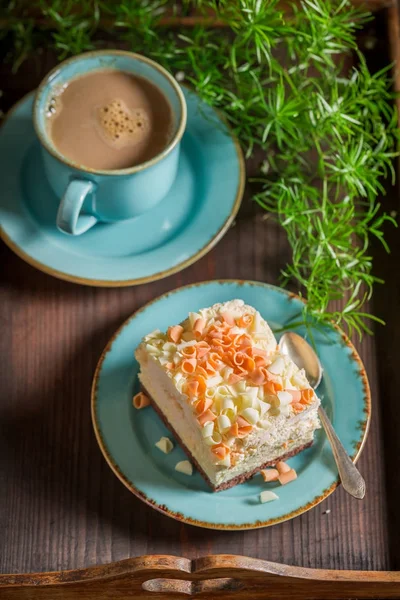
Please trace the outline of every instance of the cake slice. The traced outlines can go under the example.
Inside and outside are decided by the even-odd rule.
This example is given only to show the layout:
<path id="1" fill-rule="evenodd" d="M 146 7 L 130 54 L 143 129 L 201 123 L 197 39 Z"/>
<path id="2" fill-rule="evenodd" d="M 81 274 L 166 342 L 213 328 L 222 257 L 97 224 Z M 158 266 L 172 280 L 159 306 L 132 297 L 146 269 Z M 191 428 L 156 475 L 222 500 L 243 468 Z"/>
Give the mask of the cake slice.
<path id="1" fill-rule="evenodd" d="M 233 300 L 191 313 L 184 322 L 170 327 L 166 333 L 157 330 L 144 337 L 135 354 L 140 366 L 140 381 L 153 406 L 194 464 L 215 492 L 226 489 L 244 481 L 263 468 L 295 455 L 312 444 L 315 429 L 320 427 L 317 413 L 319 400 L 309 384 L 303 371 L 298 369 L 290 359 L 279 352 L 276 340 L 268 324 L 255 309 L 240 300 Z"/>

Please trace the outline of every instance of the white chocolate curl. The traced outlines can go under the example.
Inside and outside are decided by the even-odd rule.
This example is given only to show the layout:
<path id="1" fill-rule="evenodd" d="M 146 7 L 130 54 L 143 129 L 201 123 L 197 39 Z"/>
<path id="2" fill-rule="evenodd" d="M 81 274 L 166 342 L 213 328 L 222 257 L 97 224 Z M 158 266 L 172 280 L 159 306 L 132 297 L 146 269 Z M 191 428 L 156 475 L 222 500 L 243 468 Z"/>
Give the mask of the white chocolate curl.
<path id="1" fill-rule="evenodd" d="M 228 454 L 225 458 L 221 460 L 216 463 L 217 464 L 220 466 L 227 467 L 229 468 L 231 465 L 231 461 L 230 454 Z"/>
<path id="2" fill-rule="evenodd" d="M 260 415 L 258 411 L 252 408 L 247 408 L 241 412 L 241 416 L 252 425 L 256 425 L 260 417 Z"/>
<path id="3" fill-rule="evenodd" d="M 187 460 L 185 460 L 177 463 L 175 467 L 175 470 L 184 474 L 189 475 L 189 476 L 193 474 L 193 467 L 191 463 Z"/>
<path id="4" fill-rule="evenodd" d="M 221 443 L 222 439 L 222 437 L 218 432 L 214 431 L 212 436 L 204 438 L 204 441 L 206 445 L 211 446 Z"/>
<path id="5" fill-rule="evenodd" d="M 285 365 L 283 358 L 279 357 L 267 368 L 269 372 L 275 375 L 281 375 L 283 372 Z"/>
<path id="6" fill-rule="evenodd" d="M 163 453 L 168 454 L 173 450 L 174 446 L 172 442 L 169 438 L 165 437 L 161 437 L 159 441 L 155 443 L 155 446 L 163 452 Z"/>
<path id="7" fill-rule="evenodd" d="M 266 491 L 261 492 L 259 498 L 260 496 L 260 502 L 263 503 L 272 502 L 270 501 L 278 500 L 279 498 L 279 496 L 273 492 L 269 490 L 264 490 Z"/>
<path id="8" fill-rule="evenodd" d="M 203 438 L 205 438 L 212 437 L 214 429 L 214 422 L 210 421 L 205 423 L 202 430 L 202 434 Z"/>
<path id="9" fill-rule="evenodd" d="M 220 415 L 217 419 L 218 428 L 220 432 L 220 433 L 224 433 L 230 429 L 232 425 L 231 421 L 227 415 Z"/>
<path id="10" fill-rule="evenodd" d="M 191 329 L 193 329 L 194 324 L 196 321 L 197 320 L 201 318 L 201 315 L 197 313 L 191 312 L 189 314 L 189 321 Z"/>
<path id="11" fill-rule="evenodd" d="M 227 409 L 233 410 L 235 409 L 235 405 L 232 399 L 232 398 L 225 397 L 222 401 L 222 410 L 229 410 Z"/>
<path id="12" fill-rule="evenodd" d="M 278 397 L 280 402 L 280 406 L 282 407 L 287 405 L 291 403 L 292 399 L 292 395 L 290 393 L 283 391 L 278 391 L 277 394 Z"/>
<path id="13" fill-rule="evenodd" d="M 163 336 L 162 332 L 158 329 L 157 329 L 148 334 L 143 338 L 144 340 L 145 341 L 158 338 L 162 338 Z"/>

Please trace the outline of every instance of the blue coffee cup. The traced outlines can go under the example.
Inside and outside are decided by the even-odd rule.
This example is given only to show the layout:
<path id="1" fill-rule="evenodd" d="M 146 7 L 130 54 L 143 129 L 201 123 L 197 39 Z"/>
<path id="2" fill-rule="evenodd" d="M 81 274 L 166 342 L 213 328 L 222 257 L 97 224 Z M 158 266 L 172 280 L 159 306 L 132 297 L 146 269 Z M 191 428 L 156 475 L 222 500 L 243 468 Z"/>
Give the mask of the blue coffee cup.
<path id="1" fill-rule="evenodd" d="M 138 54 L 115 50 L 106 50 L 85 53 L 62 62 L 47 75 L 38 88 L 33 107 L 33 123 L 42 148 L 43 159 L 46 176 L 53 190 L 60 201 L 58 210 L 56 226 L 63 232 L 72 235 L 80 235 L 99 222 L 113 222 L 135 218 L 155 207 L 168 193 L 176 177 L 179 159 L 180 141 L 185 129 L 187 112 L 185 98 L 177 82 L 166 70 L 155 62 Z M 171 106 L 173 117 L 173 129 L 170 141 L 161 153 L 144 163 L 128 168 L 112 170 L 96 170 L 74 162 L 60 153 L 52 142 L 47 125 L 48 114 L 51 98 L 73 78 L 97 70 L 110 68 L 116 69 L 142 77 L 152 82 L 164 95 Z"/>

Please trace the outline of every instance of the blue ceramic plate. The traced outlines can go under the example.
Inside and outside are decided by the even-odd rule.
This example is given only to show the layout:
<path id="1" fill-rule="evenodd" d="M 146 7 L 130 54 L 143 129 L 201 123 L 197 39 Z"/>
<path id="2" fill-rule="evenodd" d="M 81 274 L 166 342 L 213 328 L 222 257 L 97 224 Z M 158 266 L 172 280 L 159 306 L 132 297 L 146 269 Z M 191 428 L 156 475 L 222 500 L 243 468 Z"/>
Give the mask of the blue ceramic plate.
<path id="1" fill-rule="evenodd" d="M 134 351 L 143 336 L 156 328 L 163 330 L 187 317 L 188 312 L 239 297 L 256 308 L 275 330 L 283 326 L 301 312 L 302 304 L 300 299 L 279 288 L 255 282 L 215 281 L 184 287 L 164 295 L 142 308 L 123 324 L 113 337 L 103 352 L 95 374 L 92 393 L 92 416 L 97 439 L 104 455 L 113 471 L 132 492 L 158 510 L 181 521 L 202 527 L 224 529 L 243 529 L 263 527 L 285 521 L 310 509 L 327 497 L 338 486 L 338 475 L 329 444 L 322 430 L 317 431 L 314 446 L 288 461 L 297 470 L 298 478 L 286 486 L 264 483 L 258 474 L 248 482 L 225 491 L 213 494 L 198 472 L 189 477 L 174 470 L 176 463 L 187 458 L 176 442 L 173 452 L 166 456 L 153 445 L 164 435 L 172 437 L 151 407 L 138 411 L 132 407 L 132 395 L 138 391 L 138 365 L 133 356 Z M 349 454 L 356 460 L 361 452 L 367 433 L 370 414 L 370 396 L 368 383 L 363 366 L 355 349 L 340 330 L 328 329 L 315 333 L 315 340 L 324 371 L 324 376 L 318 392 L 338 434 Z M 259 493 L 266 489 L 274 489 L 280 500 L 264 504 L 259 503 Z"/>
<path id="2" fill-rule="evenodd" d="M 13 251 L 30 264 L 56 277 L 83 284 L 101 286 L 123 286 L 143 283 L 167 276 L 184 268 L 199 259 L 215 245 L 227 230 L 239 207 L 242 197 L 245 177 L 243 157 L 236 139 L 232 137 L 217 114 L 193 93 L 184 89 L 188 110 L 187 128 L 182 141 L 178 176 L 168 196 L 154 209 L 136 219 L 119 223 L 95 226 L 92 230 L 78 237 L 70 237 L 58 231 L 55 226 L 58 201 L 45 179 L 39 143 L 34 132 L 31 118 L 33 95 L 29 95 L 14 107 L 0 131 L 0 217 L 3 238 Z"/>

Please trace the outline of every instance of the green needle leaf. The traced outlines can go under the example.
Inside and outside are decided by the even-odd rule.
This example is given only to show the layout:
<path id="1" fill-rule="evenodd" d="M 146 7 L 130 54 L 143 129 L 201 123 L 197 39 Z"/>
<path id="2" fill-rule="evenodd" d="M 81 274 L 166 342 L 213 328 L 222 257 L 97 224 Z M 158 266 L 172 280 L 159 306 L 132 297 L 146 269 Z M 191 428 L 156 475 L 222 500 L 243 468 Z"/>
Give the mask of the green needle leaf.
<path id="1" fill-rule="evenodd" d="M 283 13 L 277 0 L 124 0 L 15 0 L 1 3 L 0 15 L 6 23 L 0 34 L 14 40 L 13 58 L 15 70 L 36 48 L 51 46 L 61 59 L 105 44 L 101 24 L 106 21 L 109 32 L 118 31 L 119 40 L 132 50 L 145 54 L 161 63 L 174 74 L 180 73 L 205 102 L 223 111 L 234 132 L 239 138 L 248 158 L 258 146 L 265 156 L 259 177 L 254 181 L 256 202 L 276 219 L 285 230 L 292 252 L 291 261 L 282 272 L 282 283 L 296 285 L 307 300 L 301 320 L 310 329 L 333 321 L 360 335 L 372 332 L 368 322 L 384 323 L 377 317 L 366 313 L 362 306 L 370 299 L 374 285 L 381 282 L 373 273 L 369 245 L 372 238 L 378 239 L 389 253 L 385 228 L 397 224 L 395 218 L 385 213 L 377 198 L 385 192 L 381 179 L 389 177 L 394 181 L 393 159 L 398 155 L 400 137 L 389 77 L 391 64 L 373 75 L 369 72 L 365 59 L 357 47 L 356 33 L 372 16 L 364 10 L 353 6 L 350 0 L 305 0 L 289 3 L 287 14 Z M 192 15 L 194 11 L 205 18 L 204 23 L 193 28 L 165 29 L 159 21 L 166 12 L 177 15 Z M 225 29 L 207 26 L 211 14 L 225 25 Z M 351 51 L 358 59 L 357 67 L 346 67 Z M 342 309 L 332 310 L 333 302 L 343 300 Z"/>

